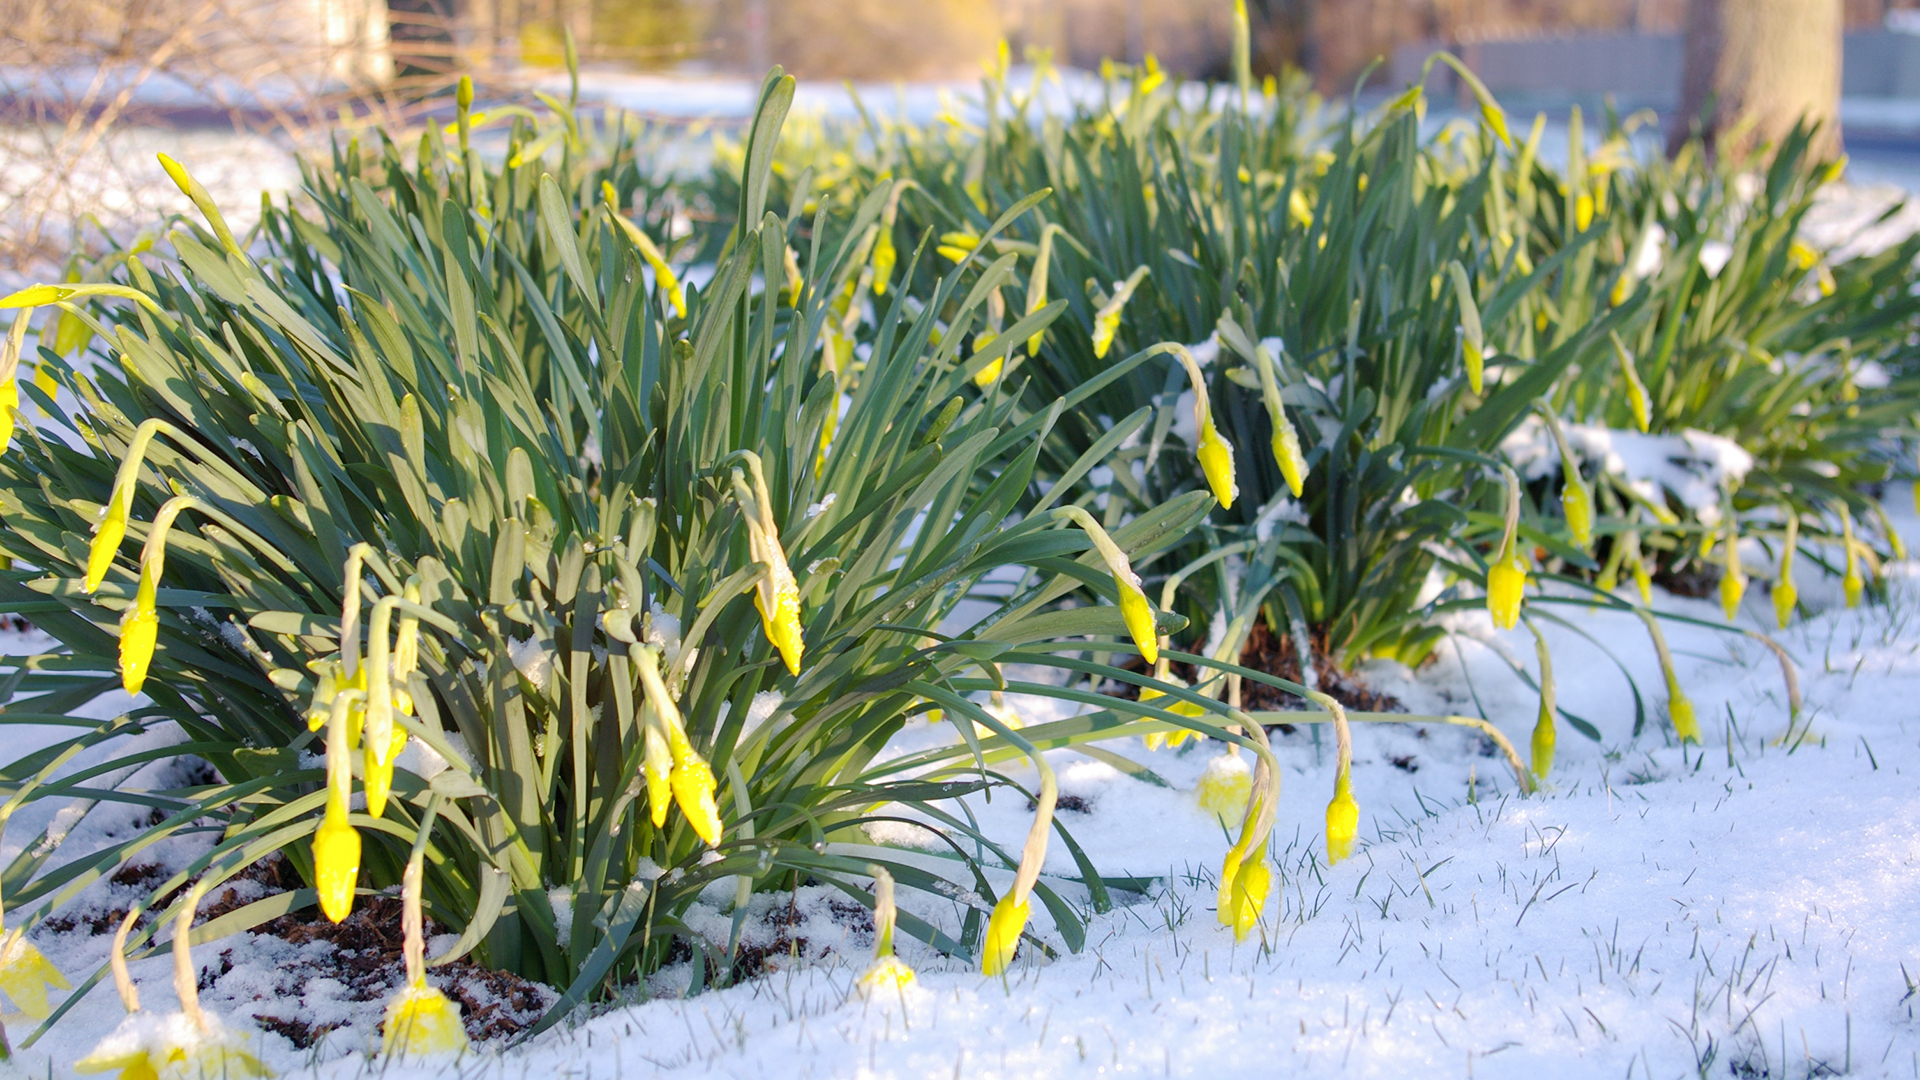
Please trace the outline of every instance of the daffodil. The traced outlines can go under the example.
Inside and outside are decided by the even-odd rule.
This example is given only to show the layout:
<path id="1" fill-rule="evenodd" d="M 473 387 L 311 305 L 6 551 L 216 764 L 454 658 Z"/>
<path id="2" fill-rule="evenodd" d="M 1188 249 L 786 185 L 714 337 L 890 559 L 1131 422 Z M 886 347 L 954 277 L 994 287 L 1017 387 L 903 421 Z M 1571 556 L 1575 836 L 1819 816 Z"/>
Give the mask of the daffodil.
<path id="1" fill-rule="evenodd" d="M 890 285 L 891 273 L 898 260 L 893 238 L 894 221 L 892 212 L 897 204 L 897 196 L 889 201 L 888 210 L 878 228 L 871 261 L 873 273 L 873 292 L 875 296 L 884 296 Z"/>
<path id="2" fill-rule="evenodd" d="M 121 619 L 119 656 L 123 687 L 128 694 L 140 694 L 157 644 L 157 613 L 152 592 L 143 586 L 136 597 L 136 602 L 125 610 Z"/>
<path id="3" fill-rule="evenodd" d="M 1115 291 L 1096 312 L 1091 336 L 1095 357 L 1104 359 L 1117 333 L 1125 306 L 1142 280 L 1148 275 L 1149 268 L 1143 265 L 1139 267 L 1124 281 L 1115 284 Z"/>
<path id="4" fill-rule="evenodd" d="M 461 1016 L 460 1006 L 423 979 L 409 984 L 387 1001 L 383 1026 L 382 1053 L 390 1057 L 424 1057 L 456 1055 L 468 1047 L 469 1040 Z"/>
<path id="5" fill-rule="evenodd" d="M 1152 750 L 1176 748 L 1190 740 L 1196 741 L 1202 738 L 1201 734 L 1188 728 L 1170 732 L 1157 732 L 1143 736 L 1146 749 Z M 1202 706 L 1183 700 L 1179 700 L 1160 706 L 1167 711 L 1181 715 L 1196 718 L 1206 714 Z M 1142 687 L 1138 701 L 1145 704 L 1165 696 L 1163 691 L 1150 687 Z M 1162 681 L 1169 681 L 1182 686 L 1186 685 L 1169 674 L 1156 674 L 1156 678 Z"/>
<path id="6" fill-rule="evenodd" d="M 7 933 L 0 948 L 0 990 L 25 1014 L 37 1020 L 44 1020 L 50 1013 L 46 991 L 49 986 L 62 990 L 71 990 L 71 983 L 33 944 L 25 939 L 25 929 L 16 929 Z"/>
<path id="7" fill-rule="evenodd" d="M 1593 509 L 1591 492 L 1575 470 L 1573 475 L 1563 487 L 1561 498 L 1563 510 L 1575 546 L 1584 551 L 1590 546 L 1592 537 Z"/>
<path id="8" fill-rule="evenodd" d="M 752 481 L 739 469 L 733 469 L 733 483 L 736 500 L 743 510 L 748 530 L 748 547 L 752 559 L 767 564 L 768 570 L 754 585 L 754 603 L 761 616 L 764 631 L 793 675 L 799 676 L 804 648 L 803 632 L 800 623 L 800 593 L 773 520 L 771 501 L 758 456 L 742 453 L 748 463 Z"/>
<path id="9" fill-rule="evenodd" d="M 116 1072 L 121 1080 L 252 1080 L 274 1075 L 247 1047 L 241 1034 L 229 1031 L 210 1015 L 197 1023 L 182 1013 L 162 1014 L 136 1012 L 123 1019 L 92 1051 L 74 1063 L 76 1073 Z"/>
<path id="10" fill-rule="evenodd" d="M 991 913 L 982 949 L 982 972 L 990 976 L 1003 974 L 1009 967 L 1030 914 L 1030 900 L 1015 900 L 1014 893 L 1010 891 L 999 899 Z"/>
<path id="11" fill-rule="evenodd" d="M 1344 772 L 1336 778 L 1334 795 L 1326 810 L 1326 833 L 1329 866 L 1350 857 L 1357 834 L 1359 817 L 1359 808 L 1351 793 L 1351 779 Z"/>
<path id="12" fill-rule="evenodd" d="M 722 824 L 715 801 L 716 779 L 708 762 L 696 752 L 682 735 L 672 743 L 674 761 L 669 774 L 669 782 L 675 802 L 697 834 L 710 845 L 717 845 L 722 837 Z"/>
<path id="13" fill-rule="evenodd" d="M 976 234 L 965 231 L 951 231 L 941 235 L 936 250 L 938 254 L 957 264 L 963 262 L 979 246 L 980 238 Z"/>
<path id="14" fill-rule="evenodd" d="M 1501 629 L 1512 629 L 1517 625 L 1527 579 L 1526 562 L 1513 543 L 1509 542 L 1489 569 L 1487 575 L 1488 609 L 1496 626 Z"/>
<path id="15" fill-rule="evenodd" d="M 1236 747 L 1209 760 L 1196 788 L 1196 797 L 1200 807 L 1226 824 L 1243 816 L 1250 796 L 1252 785 L 1252 770 L 1247 761 L 1238 754 Z"/>
<path id="16" fill-rule="evenodd" d="M 1724 562 L 1719 592 L 1724 614 L 1730 622 L 1736 619 L 1749 580 L 1742 567 L 1739 552 L 1739 539 L 1736 520 L 1730 508 L 1727 514 L 1727 535 L 1724 545 Z"/>
<path id="17" fill-rule="evenodd" d="M 1272 874 L 1266 855 L 1268 844 L 1264 839 L 1248 858 L 1242 861 L 1235 875 L 1232 922 L 1236 940 L 1245 940 L 1257 922 L 1270 890 Z"/>
<path id="18" fill-rule="evenodd" d="M 1787 522 L 1778 571 L 1771 591 L 1778 627 L 1783 630 L 1787 628 L 1797 601 L 1797 592 L 1793 579 L 1793 560 L 1797 544 L 1798 514 L 1789 507 L 1786 512 Z"/>
<path id="19" fill-rule="evenodd" d="M 650 817 L 655 829 L 665 826 L 671 799 L 671 787 L 669 778 L 672 764 L 669 743 L 658 716 L 651 704 L 643 705 L 644 745 L 642 771 L 648 794 Z"/>
<path id="20" fill-rule="evenodd" d="M 1585 233 L 1591 227 L 1595 213 L 1595 203 L 1592 195 L 1582 191 L 1576 198 L 1574 216 L 1576 232 Z"/>
<path id="21" fill-rule="evenodd" d="M 1271 446 L 1275 459 L 1289 490 L 1297 500 L 1301 497 L 1308 468 L 1296 431 L 1283 412 L 1275 413 Z"/>
<path id="22" fill-rule="evenodd" d="M 1531 770 L 1537 779 L 1545 781 L 1552 768 L 1557 742 L 1555 717 L 1556 701 L 1556 686 L 1553 673 L 1551 654 L 1543 635 L 1529 621 L 1529 628 L 1534 630 L 1536 651 L 1540 669 L 1540 700 L 1536 723 L 1531 740 Z"/>
<path id="23" fill-rule="evenodd" d="M 1049 275 L 1054 233 L 1061 230 L 1056 223 L 1048 223 L 1042 230 L 1033 268 L 1028 280 L 1028 286 L 1026 314 L 1030 316 L 1038 312 L 1047 305 Z M 1037 356 L 1045 335 L 1044 329 L 1030 336 L 1027 343 L 1028 356 Z"/>
<path id="24" fill-rule="evenodd" d="M 609 217 L 628 238 L 654 272 L 656 289 L 665 292 L 677 316 L 684 319 L 687 313 L 684 293 L 676 274 L 660 250 L 645 232 L 619 212 L 617 195 L 610 183 L 602 182 L 602 192 Z"/>
<path id="25" fill-rule="evenodd" d="M 1858 605 L 1864 589 L 1864 580 L 1859 567 L 1858 542 L 1855 538 L 1850 512 L 1845 504 L 1841 504 L 1840 510 L 1843 526 L 1843 542 L 1845 549 L 1845 570 L 1843 578 L 1843 589 L 1846 607 L 1851 608 Z"/>
<path id="26" fill-rule="evenodd" d="M 17 377 L 0 381 L 0 453 L 4 453 L 10 444 L 15 424 L 15 414 L 19 407 L 19 389 Z"/>
<path id="27" fill-rule="evenodd" d="M 1122 619 L 1132 638 L 1149 665 L 1158 661 L 1158 634 L 1155 617 L 1144 592 L 1141 580 L 1132 569 L 1128 559 L 1099 524 L 1084 509 L 1069 506 L 1052 510 L 1055 518 L 1078 525 L 1087 535 L 1107 566 L 1115 585 Z"/>
<path id="28" fill-rule="evenodd" d="M 1239 873 L 1244 857 L 1245 849 L 1237 843 L 1231 847 L 1223 858 L 1216 909 L 1218 921 L 1223 925 L 1232 926 L 1234 922 L 1234 915 L 1239 903 Z"/>
<path id="29" fill-rule="evenodd" d="M 1699 731 L 1694 707 L 1680 685 L 1670 650 L 1656 618 L 1649 609 L 1637 610 L 1647 628 L 1654 645 L 1668 693 L 1668 712 L 1674 726 L 1676 736 L 1684 742 L 1699 742 Z"/>
<path id="30" fill-rule="evenodd" d="M 990 388 L 1000 376 L 1004 368 L 1005 356 L 1003 355 L 989 362 L 973 375 L 973 380 L 980 389 Z M 997 336 L 993 331 L 987 330 L 976 335 L 974 341 L 974 353 L 976 358 L 990 346 Z"/>
<path id="31" fill-rule="evenodd" d="M 87 574 L 83 581 L 83 591 L 93 592 L 104 579 L 124 538 L 138 479 L 139 470 L 146 450 L 152 440 L 163 428 L 171 431 L 171 426 L 160 420 L 150 419 L 139 424 L 130 442 L 127 453 L 117 470 L 114 484 L 107 503 L 103 508 L 90 545 Z"/>
<path id="32" fill-rule="evenodd" d="M 1196 455 L 1211 491 L 1223 507 L 1231 508 L 1237 490 L 1232 448 L 1219 434 L 1211 418 L 1210 400 L 1203 373 L 1191 352 L 1183 346 L 1174 345 L 1173 352 L 1188 374 L 1194 395 L 1194 418 L 1199 440 Z"/>
<path id="33" fill-rule="evenodd" d="M 901 994 L 917 980 L 914 970 L 895 955 L 893 942 L 897 916 L 894 898 L 894 880 L 886 868 L 871 863 L 867 869 L 875 876 L 875 903 L 874 908 L 875 938 L 873 962 L 856 982 L 855 993 L 864 998 L 871 998 L 877 993 Z"/>
<path id="34" fill-rule="evenodd" d="M 1626 389 L 1629 407 L 1635 426 L 1642 432 L 1649 432 L 1651 421 L 1651 403 L 1645 386 L 1641 381 L 1632 355 L 1616 332 L 1610 332 L 1610 338 Z"/>
<path id="35" fill-rule="evenodd" d="M 339 923 L 351 913 L 362 849 L 361 837 L 348 820 L 348 801 L 351 789 L 351 768 L 348 757 L 347 718 L 361 692 L 351 691 L 336 695 L 329 713 L 326 762 L 328 789 L 323 820 L 315 830 L 312 846 L 315 870 L 315 884 L 323 914 L 333 922 Z"/>

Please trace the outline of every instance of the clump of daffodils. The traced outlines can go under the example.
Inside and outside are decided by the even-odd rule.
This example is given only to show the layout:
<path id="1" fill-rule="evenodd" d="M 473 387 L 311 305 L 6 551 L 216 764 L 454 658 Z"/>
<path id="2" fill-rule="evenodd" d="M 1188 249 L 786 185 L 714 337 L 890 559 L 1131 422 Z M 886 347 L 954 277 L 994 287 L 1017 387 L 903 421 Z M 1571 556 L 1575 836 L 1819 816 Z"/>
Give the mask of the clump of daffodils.
<path id="1" fill-rule="evenodd" d="M 873 912 L 875 935 L 873 961 L 856 982 L 854 991 L 859 997 L 869 999 L 878 994 L 903 995 L 916 981 L 915 970 L 895 955 L 893 942 L 897 919 L 897 912 L 894 899 L 894 879 L 884 867 L 874 864 L 867 869 L 875 878 Z"/>
<path id="2" fill-rule="evenodd" d="M 128 913 L 117 933 L 110 959 L 115 981 L 128 1015 L 94 1049 L 73 1064 L 75 1071 L 83 1073 L 115 1072 L 123 1080 L 253 1080 L 274 1075 L 248 1048 L 244 1035 L 226 1028 L 217 1018 L 200 1009 L 196 968 L 191 959 L 190 926 L 207 886 L 205 877 L 190 889 L 176 922 L 174 945 L 174 988 L 182 1006 L 178 1012 L 163 1015 L 143 1012 L 124 957 L 126 938 L 141 910 L 138 906 Z"/>
<path id="3" fill-rule="evenodd" d="M 1132 569 L 1129 560 L 1097 521 L 1082 508 L 1070 506 L 1050 511 L 1056 519 L 1078 525 L 1090 539 L 1112 576 L 1124 625 L 1148 663 L 1156 663 L 1159 656 L 1157 623 L 1140 578 Z"/>
<path id="4" fill-rule="evenodd" d="M 1518 526 L 1520 511 L 1520 487 L 1518 478 L 1510 468 L 1503 468 L 1507 492 L 1504 529 L 1501 545 L 1487 572 L 1487 607 L 1496 627 L 1502 629 L 1513 629 L 1518 623 L 1527 576 L 1527 565 L 1518 545 Z"/>

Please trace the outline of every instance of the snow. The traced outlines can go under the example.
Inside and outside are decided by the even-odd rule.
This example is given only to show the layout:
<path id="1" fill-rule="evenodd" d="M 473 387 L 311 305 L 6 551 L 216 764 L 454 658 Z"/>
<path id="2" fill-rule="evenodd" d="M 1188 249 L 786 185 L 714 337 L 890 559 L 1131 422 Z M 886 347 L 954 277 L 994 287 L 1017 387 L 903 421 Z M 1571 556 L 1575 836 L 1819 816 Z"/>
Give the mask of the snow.
<path id="1" fill-rule="evenodd" d="M 1663 502 L 1662 492 L 1670 493 L 1708 525 L 1716 524 L 1727 487 L 1742 480 L 1754 465 L 1752 456 L 1731 439 L 1691 428 L 1676 434 L 1652 434 L 1580 424 L 1563 424 L 1568 443 L 1584 461 L 1598 461 L 1604 471 L 1624 477 L 1633 488 L 1652 502 Z M 1538 416 L 1529 416 L 1502 443 L 1502 452 L 1519 473 L 1530 479 L 1540 479 L 1561 466 L 1557 445 Z"/>

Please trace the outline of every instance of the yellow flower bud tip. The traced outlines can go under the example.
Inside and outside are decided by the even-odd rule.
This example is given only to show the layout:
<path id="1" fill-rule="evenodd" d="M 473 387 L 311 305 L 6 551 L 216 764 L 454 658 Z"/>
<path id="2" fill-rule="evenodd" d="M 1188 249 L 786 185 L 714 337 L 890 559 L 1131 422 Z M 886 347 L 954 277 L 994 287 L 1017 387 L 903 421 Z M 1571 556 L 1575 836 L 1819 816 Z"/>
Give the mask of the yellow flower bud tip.
<path id="1" fill-rule="evenodd" d="M 1265 844 L 1241 865 L 1236 875 L 1234 891 L 1233 926 L 1236 941 L 1244 941 L 1257 924 L 1271 885 L 1271 870 L 1265 857 Z"/>
<path id="2" fill-rule="evenodd" d="M 1220 436 L 1214 424 L 1209 420 L 1202 430 L 1196 455 L 1212 492 L 1223 508 L 1231 508 L 1237 490 L 1235 479 L 1232 447 Z"/>
<path id="3" fill-rule="evenodd" d="M 1812 269 L 1819 261 L 1819 255 L 1817 251 L 1803 242 L 1795 240 L 1789 247 L 1789 260 L 1801 271 Z"/>
<path id="4" fill-rule="evenodd" d="M 1489 568 L 1487 577 L 1488 609 L 1497 628 L 1505 630 L 1513 629 L 1517 625 L 1527 576 L 1524 561 L 1517 551 L 1508 558 L 1497 562 Z"/>
<path id="5" fill-rule="evenodd" d="M 461 1007 L 436 987 L 420 982 L 405 987 L 390 998 L 386 1007 L 383 1028 L 383 1054 L 390 1057 L 423 1057 L 456 1055 L 467 1047 L 469 1040 L 461 1018 Z"/>
<path id="6" fill-rule="evenodd" d="M 1594 218 L 1595 206 L 1593 197 L 1585 192 L 1576 197 L 1575 208 L 1575 224 L 1577 232 L 1584 233 L 1591 227 Z"/>
<path id="7" fill-rule="evenodd" d="M 1772 599 L 1779 629 L 1786 630 L 1797 602 L 1797 590 L 1791 581 L 1781 581 L 1774 585 L 1772 591 Z"/>
<path id="8" fill-rule="evenodd" d="M 84 591 L 92 593 L 104 579 L 125 536 L 127 516 L 118 506 L 118 499 L 110 499 L 106 512 L 98 524 L 90 548 L 87 572 L 83 584 Z"/>
<path id="9" fill-rule="evenodd" d="M 863 998 L 872 998 L 877 994 L 883 997 L 899 994 L 915 984 L 917 974 L 910 966 L 896 956 L 889 955 L 878 959 L 856 981 L 856 993 Z"/>
<path id="10" fill-rule="evenodd" d="M 1636 588 L 1644 603 L 1650 606 L 1652 602 L 1651 589 L 1651 579 L 1649 571 L 1643 562 L 1636 561 L 1633 570 L 1633 574 Z"/>
<path id="11" fill-rule="evenodd" d="M 1001 357 L 994 360 L 974 374 L 973 380 L 979 388 L 984 389 L 991 387 L 1000 376 L 1004 368 L 1005 358 Z"/>
<path id="12" fill-rule="evenodd" d="M 137 604 L 127 610 L 120 627 L 120 664 L 123 686 L 127 693 L 135 695 L 140 693 L 149 669 L 157 641 L 157 612 L 150 607 Z"/>
<path id="13" fill-rule="evenodd" d="M 17 377 L 0 384 L 0 453 L 4 452 L 10 443 L 14 427 L 14 414 L 19 406 L 19 391 Z"/>
<path id="14" fill-rule="evenodd" d="M 1198 741 L 1203 737 L 1197 732 L 1184 729 L 1178 731 L 1154 733 L 1143 737 L 1148 750 L 1177 748 L 1189 740 Z M 1186 716 L 1197 718 L 1205 714 L 1204 707 L 1182 700 L 1163 706 L 1167 711 Z M 1144 704 L 1165 696 L 1163 692 L 1152 688 L 1142 688 L 1139 699 Z"/>
<path id="15" fill-rule="evenodd" d="M 759 590 L 755 591 L 755 605 L 762 615 L 763 627 L 770 642 L 776 647 L 789 670 L 796 677 L 800 674 L 804 643 L 799 617 L 799 592 L 790 572 L 780 575 L 774 587 L 775 592 L 774 609 L 770 614 L 766 610 Z"/>
<path id="16" fill-rule="evenodd" d="M 1328 805 L 1326 815 L 1327 842 L 1329 865 L 1334 865 L 1351 856 L 1358 829 L 1359 808 L 1351 793 L 1349 783 L 1344 780 L 1336 782 L 1335 795 Z"/>
<path id="17" fill-rule="evenodd" d="M 314 834 L 313 847 L 316 887 L 322 912 L 331 922 L 340 923 L 351 911 L 361 855 L 362 842 L 356 829 L 350 825 L 343 810 L 337 813 L 330 810 Z"/>
<path id="18" fill-rule="evenodd" d="M 1239 904 L 1239 873 L 1244 857 L 1243 849 L 1237 843 L 1225 855 L 1222 866 L 1216 910 L 1219 923 L 1228 926 L 1234 925 L 1236 911 Z"/>
<path id="19" fill-rule="evenodd" d="M 1296 499 L 1301 498 L 1308 469 L 1297 435 L 1290 422 L 1282 415 L 1272 437 L 1271 444 L 1275 459 L 1289 490 Z"/>
<path id="20" fill-rule="evenodd" d="M 1118 312 L 1097 315 L 1091 337 L 1094 353 L 1097 359 L 1103 359 L 1111 347 L 1119 325 L 1120 317 Z"/>
<path id="21" fill-rule="evenodd" d="M 1115 581 L 1118 591 L 1119 605 L 1125 626 L 1148 664 L 1156 663 L 1158 659 L 1157 629 L 1153 613 L 1139 584 L 1136 576 L 1133 581 L 1125 581 L 1116 576 Z"/>
<path id="22" fill-rule="evenodd" d="M 1858 606 L 1863 593 L 1864 581 L 1857 569 L 1850 568 L 1843 579 L 1843 589 L 1846 607 L 1851 608 Z"/>
<path id="23" fill-rule="evenodd" d="M 1693 704 L 1681 689 L 1676 681 L 1670 678 L 1668 682 L 1669 695 L 1668 710 L 1674 726 L 1676 736 L 1684 742 L 1692 742 L 1696 744 L 1700 742 L 1699 732 Z"/>
<path id="24" fill-rule="evenodd" d="M 710 845 L 716 845 L 721 841 L 723 830 L 714 797 L 715 779 L 709 764 L 697 754 L 689 752 L 674 765 L 669 774 L 669 781 L 674 800 L 698 836 Z"/>
<path id="25" fill-rule="evenodd" d="M 85 1073 L 117 1071 L 121 1080 L 156 1080 L 163 1073 L 170 1080 L 201 1078 L 208 1080 L 255 1080 L 273 1075 L 246 1047 L 244 1037 L 223 1027 L 216 1016 L 203 1013 L 198 1022 L 179 1012 L 168 1013 L 136 1012 L 128 1016 L 87 1055 L 74 1064 L 75 1071 Z"/>
<path id="26" fill-rule="evenodd" d="M 1584 550 L 1590 545 L 1593 516 L 1591 495 L 1583 482 L 1576 481 L 1563 487 L 1561 498 L 1563 510 L 1575 546 Z"/>
<path id="27" fill-rule="evenodd" d="M 1030 901 L 1014 902 L 1013 894 L 1009 892 L 1001 897 L 991 913 L 981 953 L 981 969 L 984 975 L 994 976 L 1003 974 L 1009 967 L 1030 914 Z"/>
<path id="28" fill-rule="evenodd" d="M 1470 388 L 1475 395 L 1482 395 L 1484 386 L 1484 354 L 1481 346 L 1467 339 L 1463 344 L 1463 360 Z"/>
<path id="29" fill-rule="evenodd" d="M 1251 767 L 1244 757 L 1231 753 L 1223 753 L 1209 761 L 1196 787 L 1196 798 L 1201 809 L 1214 815 L 1224 824 L 1230 824 L 1243 817 L 1251 789 Z"/>
<path id="30" fill-rule="evenodd" d="M 1545 709 L 1544 703 L 1532 734 L 1531 745 L 1531 770 L 1536 779 L 1544 781 L 1548 777 L 1553 765 L 1557 742 L 1557 733 L 1552 714 Z"/>
<path id="31" fill-rule="evenodd" d="M 1719 592 L 1724 614 L 1729 622 L 1736 620 L 1747 584 L 1747 576 L 1740 574 L 1724 573 L 1719 584 Z"/>
<path id="32" fill-rule="evenodd" d="M 4 949 L 0 954 L 0 990 L 25 1014 L 37 1020 L 43 1020 L 51 1013 L 46 993 L 49 986 L 62 990 L 72 989 L 69 981 L 36 947 L 26 940 L 23 931 L 16 930 L 6 936 Z"/>
<path id="33" fill-rule="evenodd" d="M 367 813 L 376 818 L 382 817 L 391 791 L 392 765 L 385 762 L 380 754 L 376 753 L 370 743 L 363 750 L 364 786 Z"/>

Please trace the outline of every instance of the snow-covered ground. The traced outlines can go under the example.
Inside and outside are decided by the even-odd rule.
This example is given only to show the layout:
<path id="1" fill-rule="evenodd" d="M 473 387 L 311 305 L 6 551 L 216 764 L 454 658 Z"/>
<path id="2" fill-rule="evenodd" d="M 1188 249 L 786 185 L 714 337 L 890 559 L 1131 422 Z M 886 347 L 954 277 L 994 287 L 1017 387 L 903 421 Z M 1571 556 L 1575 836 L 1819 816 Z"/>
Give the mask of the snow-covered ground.
<path id="1" fill-rule="evenodd" d="M 1673 624 L 1666 630 L 1705 734 L 1704 746 L 1682 749 L 1665 733 L 1664 692 L 1651 645 L 1637 620 L 1562 606 L 1569 628 L 1549 624 L 1561 704 L 1601 729 L 1598 745 L 1561 726 L 1559 762 L 1548 791 L 1522 798 L 1509 771 L 1469 732 L 1436 725 L 1363 725 L 1356 735 L 1355 789 L 1362 806 L 1361 844 L 1351 860 L 1328 868 L 1320 832 L 1332 778 L 1331 739 L 1317 748 L 1307 727 L 1275 738 L 1286 772 L 1275 846 L 1281 873 L 1256 935 L 1241 944 L 1215 919 L 1216 873 L 1227 839 L 1189 792 L 1216 747 L 1148 753 L 1134 743 L 1118 747 L 1174 784 L 1156 788 L 1071 751 L 1053 754 L 1063 790 L 1086 804 L 1062 817 L 1103 873 L 1156 879 L 1092 921 L 1084 952 L 1067 953 L 1036 904 L 1035 927 L 1061 954 L 1052 962 L 1025 948 L 1004 980 L 904 945 L 921 978 L 905 996 L 864 1002 L 849 996 L 868 949 L 867 932 L 815 890 L 754 901 L 796 915 L 804 960 L 733 988 L 683 997 L 688 972 L 669 968 L 628 1005 L 576 1020 L 526 1045 L 432 1065 L 391 1065 L 366 1056 L 372 1015 L 342 1007 L 325 980 L 276 989 L 268 976 L 298 950 L 261 938 L 195 950 L 204 969 L 228 946 L 234 968 L 205 1000 L 231 1024 L 252 1032 L 255 1012 L 355 1022 L 309 1051 L 263 1031 L 253 1045 L 277 1071 L 342 1080 L 369 1072 L 510 1080 L 524 1076 L 1005 1077 L 1053 1075 L 1602 1077 L 1920 1075 L 1920 627 L 1920 566 L 1893 566 L 1886 605 L 1845 610 L 1836 585 L 1802 565 L 1800 593 L 1817 612 L 1778 637 L 1796 661 L 1806 706 L 1790 740 L 1783 675 L 1773 655 L 1745 638 Z M 1367 675 L 1418 713 L 1485 712 L 1524 751 L 1538 703 L 1506 658 L 1534 667 L 1532 644 L 1473 613 L 1456 619 L 1456 641 L 1420 672 L 1376 662 Z M 12 1066 L 24 1076 L 60 1075 L 119 1019 L 119 1004 L 103 986 Z M 70 973 L 89 972 L 106 953 L 102 936 L 39 934 L 46 953 Z M 1022 799 L 1003 797 L 973 807 L 987 833 L 1016 848 L 1030 818 Z M 172 1007 L 168 959 L 134 966 L 148 1010 Z M 958 921 L 952 902 L 906 892 L 902 905 L 952 930 Z M 1647 730 L 1633 738 L 1634 692 L 1599 642 L 1632 674 L 1646 700 Z M 1710 602 L 1660 597 L 1663 608 L 1716 619 Z M 1904 533 L 1920 539 L 1904 490 L 1889 506 Z M 1771 607 L 1756 587 L 1742 619 L 1759 630 Z M 723 936 L 729 920 L 718 908 L 689 916 Z M 305 996 L 262 1004 L 246 988 Z M 1056 842 L 1048 871 L 1073 872 Z M 30 829 L 14 829 L 2 854 L 10 858 Z M 17 1043 L 32 1027 L 14 1016 L 8 1030 Z"/>

